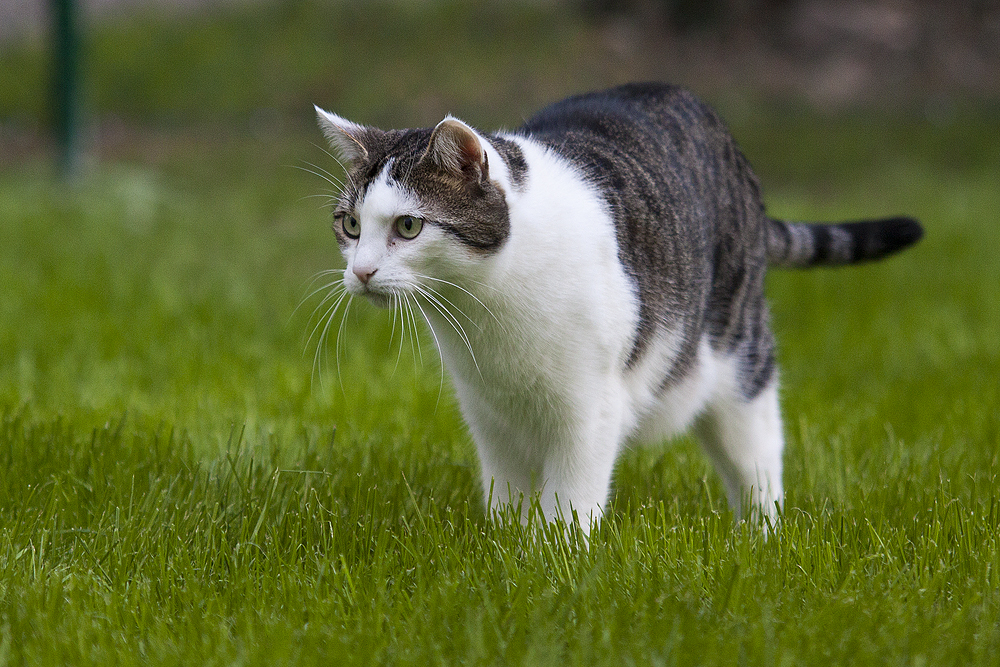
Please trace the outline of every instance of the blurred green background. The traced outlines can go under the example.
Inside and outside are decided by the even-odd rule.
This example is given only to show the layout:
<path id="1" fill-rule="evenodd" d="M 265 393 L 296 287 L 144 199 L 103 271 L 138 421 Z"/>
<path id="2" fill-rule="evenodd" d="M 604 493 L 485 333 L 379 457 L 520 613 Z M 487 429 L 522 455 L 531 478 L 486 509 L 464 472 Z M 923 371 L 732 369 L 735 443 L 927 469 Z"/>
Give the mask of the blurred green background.
<path id="1" fill-rule="evenodd" d="M 152 127 L 175 134 L 195 124 L 215 124 L 232 133 L 281 135 L 310 125 L 312 102 L 371 123 L 412 126 L 432 123 L 448 112 L 463 114 L 484 127 L 512 126 L 541 105 L 571 93 L 630 80 L 658 79 L 685 84 L 715 104 L 737 125 L 773 115 L 772 104 L 826 114 L 857 110 L 902 113 L 946 125 L 971 106 L 996 106 L 1000 82 L 1000 4 L 993 0 L 907 2 L 792 0 L 552 0 L 545 2 L 324 2 L 317 0 L 213 0 L 77 0 L 81 38 L 82 104 L 89 151 L 96 157 L 115 157 L 114 148 Z M 0 16 L 0 120 L 3 130 L 3 164 L 8 166 L 44 148 L 49 99 L 52 12 L 46 0 L 9 0 Z"/>

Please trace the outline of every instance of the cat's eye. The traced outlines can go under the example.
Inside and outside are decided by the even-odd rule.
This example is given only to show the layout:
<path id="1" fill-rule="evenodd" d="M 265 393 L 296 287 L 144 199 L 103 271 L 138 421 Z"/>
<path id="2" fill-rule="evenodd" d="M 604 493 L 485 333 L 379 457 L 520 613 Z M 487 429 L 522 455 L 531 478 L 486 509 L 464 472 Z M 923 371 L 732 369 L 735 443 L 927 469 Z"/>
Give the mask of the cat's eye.
<path id="1" fill-rule="evenodd" d="M 403 238 L 408 240 L 416 237 L 420 232 L 423 226 L 423 219 L 412 216 L 402 216 L 396 219 L 396 228 L 399 235 Z"/>
<path id="2" fill-rule="evenodd" d="M 360 225 L 357 219 L 352 215 L 348 214 L 344 214 L 340 216 L 341 218 L 341 227 L 344 234 L 350 238 L 355 239 L 359 238 L 360 234 Z"/>

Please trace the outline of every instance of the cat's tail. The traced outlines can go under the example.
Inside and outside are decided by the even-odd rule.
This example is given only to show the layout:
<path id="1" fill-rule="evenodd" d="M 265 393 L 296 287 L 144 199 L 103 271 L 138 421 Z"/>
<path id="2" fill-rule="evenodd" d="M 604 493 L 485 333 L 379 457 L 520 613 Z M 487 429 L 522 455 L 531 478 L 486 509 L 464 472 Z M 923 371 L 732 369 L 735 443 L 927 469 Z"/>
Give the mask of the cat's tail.
<path id="1" fill-rule="evenodd" d="M 767 239 L 767 256 L 770 266 L 790 268 L 802 268 L 850 264 L 880 259 L 914 244 L 923 237 L 923 229 L 917 221 L 908 217 L 896 217 L 877 220 L 824 224 L 793 223 L 769 219 Z"/>

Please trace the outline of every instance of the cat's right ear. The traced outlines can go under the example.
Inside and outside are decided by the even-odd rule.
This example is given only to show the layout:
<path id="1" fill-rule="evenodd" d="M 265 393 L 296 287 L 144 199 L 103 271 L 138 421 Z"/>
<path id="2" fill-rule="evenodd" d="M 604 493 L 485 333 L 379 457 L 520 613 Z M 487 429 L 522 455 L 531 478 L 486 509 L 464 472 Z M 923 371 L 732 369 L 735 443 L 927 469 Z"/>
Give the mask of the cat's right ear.
<path id="1" fill-rule="evenodd" d="M 340 157 L 350 163 L 354 163 L 367 159 L 368 151 L 362 140 L 369 131 L 366 127 L 354 123 L 314 105 L 317 116 L 318 124 L 325 137 Z"/>
<path id="2" fill-rule="evenodd" d="M 473 129 L 463 122 L 449 115 L 434 128 L 427 148 L 421 160 L 432 162 L 447 173 L 463 181 L 484 182 L 489 179 L 488 159 L 479 137 Z"/>

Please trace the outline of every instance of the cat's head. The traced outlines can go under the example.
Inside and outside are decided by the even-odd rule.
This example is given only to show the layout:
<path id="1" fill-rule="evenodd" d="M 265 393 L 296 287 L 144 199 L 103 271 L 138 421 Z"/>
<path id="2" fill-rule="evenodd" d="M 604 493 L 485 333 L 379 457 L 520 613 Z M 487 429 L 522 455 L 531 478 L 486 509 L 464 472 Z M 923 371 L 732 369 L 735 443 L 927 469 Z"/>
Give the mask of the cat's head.
<path id="1" fill-rule="evenodd" d="M 333 228 L 347 264 L 343 282 L 349 293 L 367 296 L 375 305 L 388 306 L 392 295 L 412 292 L 429 280 L 455 282 L 477 274 L 477 267 L 503 247 L 511 231 L 506 197 L 512 183 L 507 165 L 492 143 L 461 121 L 448 116 L 433 129 L 385 130 L 359 125 L 316 107 L 320 128 L 341 160 L 347 176 L 333 213 Z"/>

